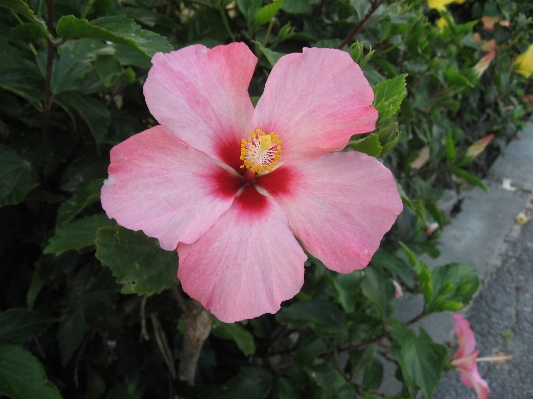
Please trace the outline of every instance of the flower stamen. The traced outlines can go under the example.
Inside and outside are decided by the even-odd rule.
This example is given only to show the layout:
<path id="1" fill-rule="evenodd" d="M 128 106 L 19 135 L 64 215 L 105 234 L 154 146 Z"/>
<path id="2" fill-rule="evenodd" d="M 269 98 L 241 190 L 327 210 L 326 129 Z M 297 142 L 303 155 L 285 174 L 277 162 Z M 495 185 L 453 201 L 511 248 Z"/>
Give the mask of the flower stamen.
<path id="1" fill-rule="evenodd" d="M 279 161 L 281 157 L 281 141 L 278 136 L 278 135 L 273 132 L 266 134 L 262 130 L 258 129 L 250 133 L 250 139 L 247 140 L 243 139 L 241 145 L 241 154 L 240 158 L 244 163 L 241 168 L 247 167 L 248 171 L 260 174 L 267 171 L 271 172 L 275 166 Z"/>

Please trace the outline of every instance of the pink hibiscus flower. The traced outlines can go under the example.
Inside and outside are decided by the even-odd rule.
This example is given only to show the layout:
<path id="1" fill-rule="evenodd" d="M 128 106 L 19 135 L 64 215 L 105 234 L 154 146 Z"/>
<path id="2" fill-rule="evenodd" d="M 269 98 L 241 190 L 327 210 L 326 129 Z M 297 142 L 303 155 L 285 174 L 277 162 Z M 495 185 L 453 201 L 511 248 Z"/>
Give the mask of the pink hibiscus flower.
<path id="1" fill-rule="evenodd" d="M 452 365 L 460 371 L 461 382 L 468 387 L 474 388 L 479 399 L 487 399 L 490 390 L 486 381 L 480 377 L 477 367 L 477 358 L 480 351 L 474 351 L 476 345 L 474 333 L 471 329 L 468 321 L 462 318 L 461 314 L 454 314 L 455 322 L 454 331 L 457 336 L 459 347 L 452 359 Z"/>
<path id="2" fill-rule="evenodd" d="M 303 286 L 305 254 L 295 237 L 330 269 L 344 274 L 365 267 L 403 207 L 390 171 L 374 158 L 358 152 L 333 152 L 343 149 L 352 135 L 374 130 L 378 112 L 372 106 L 373 92 L 363 73 L 346 52 L 330 49 L 309 48 L 300 53 L 283 56 L 271 71 L 262 96 L 254 109 L 247 90 L 258 60 L 244 43 L 234 43 L 209 49 L 201 45 L 194 45 L 166 54 L 155 54 L 144 88 L 144 94 L 150 111 L 160 124 L 130 138 L 112 149 L 109 175 L 102 190 L 102 204 L 108 216 L 126 228 L 143 231 L 149 236 L 158 238 L 162 249 L 179 251 L 178 277 L 185 291 L 224 322 L 233 322 L 279 311 L 281 301 L 292 298 Z"/>

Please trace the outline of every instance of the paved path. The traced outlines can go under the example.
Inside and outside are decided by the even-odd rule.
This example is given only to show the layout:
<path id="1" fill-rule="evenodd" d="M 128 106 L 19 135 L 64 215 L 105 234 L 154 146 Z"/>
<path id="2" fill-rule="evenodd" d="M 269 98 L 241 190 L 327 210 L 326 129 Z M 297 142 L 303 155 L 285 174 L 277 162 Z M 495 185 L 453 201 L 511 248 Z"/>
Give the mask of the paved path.
<path id="1" fill-rule="evenodd" d="M 490 399 L 533 399 L 533 123 L 528 123 L 519 135 L 520 140 L 513 140 L 509 145 L 505 154 L 499 158 L 491 168 L 485 182 L 489 190 L 488 194 L 477 188 L 467 194 L 462 204 L 462 210 L 445 229 L 439 244 L 442 255 L 436 260 L 426 259 L 431 268 L 453 262 L 469 263 L 476 269 L 482 281 L 482 285 L 477 296 L 468 309 L 461 312 L 469 321 L 475 333 L 480 356 L 489 356 L 498 351 L 513 355 L 515 359 L 505 364 L 479 364 L 480 373 L 487 381 L 491 390 Z M 452 312 L 431 315 L 420 323 L 437 342 L 454 344 Z M 434 395 L 434 399 L 468 399 L 476 397 L 474 391 L 461 385 L 457 371 L 445 374 Z M 398 301 L 397 317 L 402 320 L 408 320 L 420 312 L 423 303 L 420 296 L 406 295 Z M 393 377 L 394 367 L 386 364 L 386 378 L 383 389 L 389 393 L 396 393 L 398 386 Z M 504 178 L 510 178 L 516 191 L 503 190 L 501 186 Z M 530 220 L 521 227 L 514 219 L 522 211 Z"/>

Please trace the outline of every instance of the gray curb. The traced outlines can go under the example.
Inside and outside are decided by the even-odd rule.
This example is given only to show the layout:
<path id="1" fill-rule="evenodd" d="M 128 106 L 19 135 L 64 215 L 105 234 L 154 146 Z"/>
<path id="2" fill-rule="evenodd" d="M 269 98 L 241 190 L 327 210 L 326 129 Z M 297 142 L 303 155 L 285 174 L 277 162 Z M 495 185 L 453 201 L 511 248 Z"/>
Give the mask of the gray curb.
<path id="1" fill-rule="evenodd" d="M 513 140 L 508 146 L 505 153 L 496 160 L 484 181 L 489 190 L 488 194 L 477 187 L 465 195 L 460 212 L 446 227 L 438 244 L 442 255 L 437 259 L 423 258 L 431 268 L 454 262 L 468 263 L 474 267 L 482 281 L 488 280 L 504 247 L 506 239 L 516 225 L 515 216 L 522 211 L 533 198 L 533 123 L 529 122 L 519 134 L 519 140 Z M 453 340 L 453 328 L 454 320 L 451 311 L 430 316 L 414 325 L 423 327 L 438 344 Z M 422 295 L 412 295 L 408 293 L 398 300 L 395 317 L 403 321 L 408 321 L 422 311 L 423 303 Z M 401 386 L 394 377 L 395 367 L 392 363 L 384 361 L 385 377 L 380 390 L 389 394 L 396 394 Z M 511 179 L 516 191 L 508 191 L 500 188 L 504 178 Z"/>

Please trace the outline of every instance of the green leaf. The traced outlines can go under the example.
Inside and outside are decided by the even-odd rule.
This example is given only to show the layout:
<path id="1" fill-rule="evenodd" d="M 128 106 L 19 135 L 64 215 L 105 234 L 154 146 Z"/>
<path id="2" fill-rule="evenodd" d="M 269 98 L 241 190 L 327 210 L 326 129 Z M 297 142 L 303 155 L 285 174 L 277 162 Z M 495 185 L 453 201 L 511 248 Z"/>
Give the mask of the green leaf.
<path id="1" fill-rule="evenodd" d="M 332 303 L 321 299 L 313 299 L 306 301 L 298 302 L 284 308 L 277 314 L 276 318 L 280 323 L 288 325 L 291 327 L 300 329 L 309 326 L 321 337 L 328 338 L 343 337 L 347 335 L 347 328 L 345 315 L 339 308 Z"/>
<path id="2" fill-rule="evenodd" d="M 260 26 L 269 22 L 277 13 L 283 4 L 283 0 L 277 0 L 269 4 L 260 8 L 255 17 L 255 25 Z"/>
<path id="3" fill-rule="evenodd" d="M 62 203 L 57 213 L 56 226 L 58 227 L 62 227 L 73 220 L 82 210 L 95 203 L 100 199 L 100 193 L 103 183 L 103 179 L 96 179 L 85 186 L 70 199 Z"/>
<path id="4" fill-rule="evenodd" d="M 112 52 L 112 48 L 98 41 L 90 39 L 83 39 L 85 40 L 71 41 L 66 43 L 59 47 L 60 56 L 53 65 L 51 87 L 51 91 L 55 94 L 71 90 L 82 90 L 86 84 L 83 78 L 92 68 L 91 62 L 95 59 L 98 54 L 104 54 Z M 45 57 L 44 53 L 40 53 L 38 59 L 39 66 L 44 74 L 45 66 Z"/>
<path id="5" fill-rule="evenodd" d="M 32 339 L 45 331 L 49 327 L 57 321 L 57 319 L 36 311 L 25 309 L 12 308 L 0 313 L 0 342 L 5 343 L 13 343 Z"/>
<path id="6" fill-rule="evenodd" d="M 61 17 L 56 27 L 56 31 L 59 36 L 66 39 L 93 38 L 113 42 L 131 47 L 151 57 L 157 52 L 170 52 L 173 48 L 165 38 L 153 32 L 143 29 L 131 18 L 120 16 L 103 17 L 90 22 L 85 19 L 79 19 L 71 15 Z"/>
<path id="7" fill-rule="evenodd" d="M 253 335 L 240 324 L 238 323 L 224 323 L 218 320 L 219 319 L 214 319 L 212 325 L 212 330 L 213 334 L 219 338 L 228 339 L 234 340 L 239 348 L 247 356 L 255 353 L 255 348 L 254 339 Z"/>
<path id="8" fill-rule="evenodd" d="M 369 389 L 375 389 L 379 388 L 382 383 L 383 379 L 383 366 L 381 362 L 377 359 L 373 359 L 371 363 L 366 367 L 364 371 L 363 376 L 362 387 Z"/>
<path id="9" fill-rule="evenodd" d="M 400 350 L 392 350 L 392 352 L 399 362 L 403 377 L 409 382 L 421 388 L 426 398 L 431 398 L 434 391 L 440 379 L 443 370 L 443 366 L 447 356 L 447 349 L 442 345 L 434 343 L 431 338 L 423 328 L 419 329 L 419 337 L 402 323 L 397 322 L 393 324 L 392 335 Z"/>
<path id="10" fill-rule="evenodd" d="M 95 245 L 96 231 L 102 227 L 116 225 L 113 220 L 108 219 L 106 215 L 100 214 L 99 215 L 89 216 L 71 223 L 64 227 L 59 227 L 56 229 L 55 236 L 50 238 L 48 246 L 43 251 L 44 254 L 54 254 L 58 255 L 66 251 L 73 249 L 78 251 L 87 247 Z"/>
<path id="11" fill-rule="evenodd" d="M 63 314 L 61 320 L 57 335 L 61 360 L 61 364 L 65 367 L 71 358 L 73 354 L 80 345 L 85 334 L 85 327 L 84 316 L 82 308 L 78 308 L 71 312 Z"/>
<path id="12" fill-rule="evenodd" d="M 376 358 L 377 354 L 377 344 L 371 344 L 361 350 L 354 350 L 350 352 L 351 373 L 353 378 L 357 377 L 360 372 L 366 367 Z"/>
<path id="13" fill-rule="evenodd" d="M 245 18 L 248 24 L 250 24 L 255 21 L 258 12 L 261 6 L 261 0 L 237 0 L 237 5 L 239 9 Z"/>
<path id="14" fill-rule="evenodd" d="M 451 167 L 447 169 L 453 174 L 467 181 L 468 182 L 481 188 L 486 192 L 488 193 L 488 189 L 485 185 L 482 180 L 471 174 L 459 168 L 455 167 Z"/>
<path id="15" fill-rule="evenodd" d="M 382 157 L 394 148 L 398 142 L 401 136 L 401 132 L 398 130 L 397 126 L 398 126 L 397 122 L 393 122 L 380 129 L 377 133 L 379 141 L 382 147 L 381 154 Z"/>
<path id="16" fill-rule="evenodd" d="M 256 41 L 253 42 L 258 46 L 259 50 L 263 53 L 272 66 L 274 66 L 277 61 L 285 54 L 277 52 L 271 50 L 264 46 L 260 43 Z"/>
<path id="17" fill-rule="evenodd" d="M 346 384 L 345 380 L 339 373 L 336 369 L 330 362 L 323 361 L 319 363 L 312 365 L 307 368 L 311 378 L 315 381 L 317 385 L 323 388 L 332 390 L 334 391 Z"/>
<path id="18" fill-rule="evenodd" d="M 10 148 L 0 144 L 0 206 L 20 203 L 25 199 L 27 195 L 32 189 L 36 183 L 36 174 L 31 164 L 25 159 L 21 157 L 14 151 Z"/>
<path id="19" fill-rule="evenodd" d="M 24 23 L 12 29 L 12 35 L 13 39 L 18 40 L 22 40 L 32 42 L 37 41 L 41 39 L 47 39 L 48 37 L 47 32 L 43 30 L 41 26 L 36 24 L 28 23 Z"/>
<path id="20" fill-rule="evenodd" d="M 348 274 L 336 274 L 334 277 L 327 275 L 335 290 L 337 302 L 341 305 L 346 313 L 354 312 L 362 276 L 361 272 L 356 271 Z"/>
<path id="21" fill-rule="evenodd" d="M 364 153 L 370 156 L 377 157 L 381 154 L 382 148 L 377 134 L 373 133 L 362 139 L 354 140 L 350 141 L 348 145 L 356 151 Z"/>
<path id="22" fill-rule="evenodd" d="M 157 239 L 147 237 L 141 232 L 136 232 L 125 229 L 117 225 L 116 227 L 102 228 L 98 230 L 96 241 L 97 248 L 96 257 L 101 261 L 102 265 L 110 268 L 118 283 L 123 285 L 121 292 L 125 294 L 134 293 L 141 295 L 151 295 L 169 288 L 176 283 L 176 276 L 178 261 L 176 251 L 165 251 L 161 249 Z"/>
<path id="23" fill-rule="evenodd" d="M 45 37 L 49 37 L 49 33 L 46 25 L 44 21 L 40 16 L 36 16 L 34 13 L 24 1 L 20 0 L 2 0 L 0 3 L 0 7 L 5 7 L 13 11 L 22 15 L 34 23 L 35 23 L 39 30 L 42 31 Z"/>
<path id="24" fill-rule="evenodd" d="M 289 13 L 297 14 L 301 14 L 309 12 L 311 9 L 311 5 L 310 0 L 284 0 L 282 7 L 283 10 Z"/>
<path id="25" fill-rule="evenodd" d="M 418 259 L 417 255 L 406 245 L 400 241 L 399 243 L 403 250 L 406 252 L 413 267 L 420 283 L 420 288 L 424 297 L 426 305 L 430 303 L 433 297 L 433 293 L 434 293 L 432 276 L 428 266 L 426 263 Z"/>
<path id="26" fill-rule="evenodd" d="M 89 127 L 98 147 L 100 145 L 107 134 L 111 119 L 111 114 L 106 108 L 104 103 L 86 96 L 76 91 L 67 91 L 56 96 L 56 101 L 64 107 L 68 109 L 73 109 L 77 111 Z"/>
<path id="27" fill-rule="evenodd" d="M 95 64 L 95 67 L 98 75 L 104 84 L 109 87 L 115 83 L 119 79 L 123 71 L 119 59 L 113 55 L 102 55 L 97 57 Z"/>
<path id="28" fill-rule="evenodd" d="M 16 345 L 8 344 L 0 344 L 0 393 L 5 395 L 13 399 L 63 399 L 57 388 L 53 383 L 48 380 L 45 370 L 37 358 L 28 351 Z"/>
<path id="29" fill-rule="evenodd" d="M 410 288 L 414 288 L 415 282 L 412 272 L 412 268 L 405 262 L 401 259 L 391 254 L 383 249 L 379 249 L 373 256 L 370 262 L 372 266 L 378 267 L 389 271 L 398 275 L 401 280 Z"/>
<path id="30" fill-rule="evenodd" d="M 468 305 L 479 287 L 480 281 L 474 268 L 468 264 L 456 263 L 452 263 L 444 266 L 434 268 L 431 272 L 431 278 L 433 282 L 433 296 L 431 301 L 427 306 L 428 312 L 443 311 L 457 311 Z"/>
<path id="31" fill-rule="evenodd" d="M 246 398 L 247 399 L 265 399 L 271 390 L 272 378 L 271 374 L 259 367 L 247 367 L 240 370 L 240 373 L 225 384 L 221 393 L 221 398 L 226 399 Z"/>
<path id="32" fill-rule="evenodd" d="M 406 78 L 407 74 L 402 74 L 394 78 L 380 83 L 373 87 L 375 95 L 373 106 L 377 109 L 379 116 L 377 123 L 378 124 L 386 120 L 396 114 L 406 94 Z"/>
<path id="33" fill-rule="evenodd" d="M 424 222 L 425 224 L 426 220 L 425 215 L 425 211 L 423 201 L 419 200 L 413 200 L 409 199 L 402 186 L 397 182 L 396 183 L 396 184 L 398 191 L 403 203 L 418 215 Z"/>
<path id="34" fill-rule="evenodd" d="M 373 302 L 376 304 L 379 309 L 381 318 L 384 320 L 390 316 L 393 310 L 393 305 L 395 289 L 391 278 L 386 273 L 374 268 L 366 268 L 361 285 L 363 294 Z"/>
<path id="35" fill-rule="evenodd" d="M 21 69 L 11 69 L 0 72 L 0 88 L 11 92 L 25 99 L 41 113 L 43 109 L 44 92 L 42 88 L 44 81 L 38 71 L 34 71 L 20 68 Z M 0 54 L 0 56 L 4 56 L 6 54 Z M 17 65 L 17 61 L 15 61 L 15 65 Z"/>
<path id="36" fill-rule="evenodd" d="M 293 383 L 288 378 L 282 377 L 275 381 L 273 391 L 273 399 L 300 399 L 301 397 L 297 389 Z"/>

